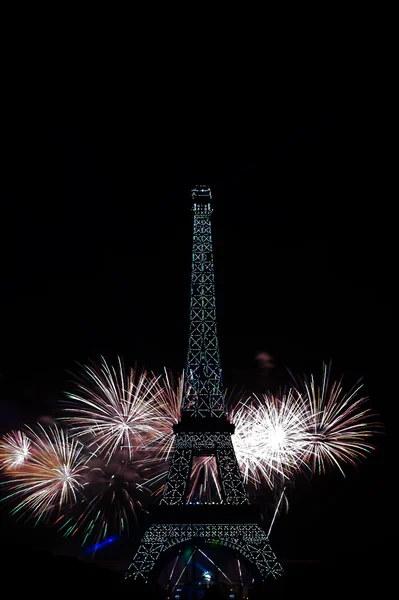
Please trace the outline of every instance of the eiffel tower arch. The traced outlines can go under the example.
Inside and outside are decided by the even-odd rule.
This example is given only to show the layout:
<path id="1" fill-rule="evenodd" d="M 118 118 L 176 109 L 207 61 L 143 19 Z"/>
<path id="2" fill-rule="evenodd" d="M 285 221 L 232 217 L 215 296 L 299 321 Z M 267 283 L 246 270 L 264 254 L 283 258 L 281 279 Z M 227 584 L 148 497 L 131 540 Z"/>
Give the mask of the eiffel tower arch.
<path id="1" fill-rule="evenodd" d="M 155 566 L 165 552 L 186 542 L 201 544 L 217 543 L 238 552 L 252 567 L 254 577 L 260 581 L 270 578 L 276 579 L 284 573 L 271 547 L 263 526 L 260 509 L 250 503 L 236 457 L 231 437 L 234 433 L 234 424 L 228 421 L 223 390 L 222 373 L 217 332 L 214 272 L 211 227 L 211 191 L 208 186 L 198 185 L 192 192 L 194 222 L 191 282 L 190 327 L 181 416 L 180 422 L 174 426 L 175 443 L 167 479 L 159 505 L 150 507 L 148 525 L 126 574 L 126 579 L 148 581 Z M 219 503 L 188 502 L 191 474 L 195 457 L 213 457 L 216 462 L 220 491 Z"/>

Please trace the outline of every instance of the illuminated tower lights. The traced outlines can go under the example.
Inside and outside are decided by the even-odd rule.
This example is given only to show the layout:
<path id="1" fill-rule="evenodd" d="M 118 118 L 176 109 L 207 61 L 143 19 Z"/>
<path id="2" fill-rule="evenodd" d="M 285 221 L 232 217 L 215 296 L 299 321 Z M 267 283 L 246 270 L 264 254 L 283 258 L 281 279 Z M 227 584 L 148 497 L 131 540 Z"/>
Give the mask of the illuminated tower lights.
<path id="1" fill-rule="evenodd" d="M 222 375 L 217 330 L 214 270 L 211 229 L 212 197 L 209 186 L 199 185 L 192 190 L 193 232 L 189 338 L 181 419 L 174 427 L 175 443 L 167 480 L 159 506 L 152 506 L 150 512 L 150 523 L 126 573 L 126 578 L 141 579 L 147 581 L 156 563 L 163 553 L 171 547 L 190 542 L 215 543 L 232 549 L 248 559 L 254 569 L 257 580 L 278 579 L 283 573 L 282 568 L 270 546 L 268 536 L 261 525 L 261 514 L 250 506 L 242 475 L 239 469 L 231 437 L 234 432 L 234 425 L 228 421 L 223 392 Z M 187 503 L 193 460 L 194 456 L 213 456 L 216 461 L 222 498 L 221 506 L 214 503 Z"/>

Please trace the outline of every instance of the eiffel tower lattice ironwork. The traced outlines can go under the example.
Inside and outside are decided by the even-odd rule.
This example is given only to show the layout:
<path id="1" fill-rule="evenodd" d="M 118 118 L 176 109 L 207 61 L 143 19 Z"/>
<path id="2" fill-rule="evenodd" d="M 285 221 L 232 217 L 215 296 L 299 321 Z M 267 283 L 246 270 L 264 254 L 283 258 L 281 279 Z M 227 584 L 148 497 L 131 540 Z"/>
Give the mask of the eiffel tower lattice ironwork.
<path id="1" fill-rule="evenodd" d="M 284 573 L 272 549 L 262 524 L 262 517 L 258 508 L 251 505 L 237 461 L 231 437 L 234 432 L 234 425 L 228 421 L 222 383 L 222 375 L 217 332 L 213 255 L 211 229 L 211 189 L 207 186 L 199 185 L 192 192 L 194 220 L 191 283 L 190 331 L 182 404 L 181 421 L 174 426 L 175 444 L 167 479 L 159 505 L 150 507 L 150 521 L 126 574 L 126 578 L 141 579 L 147 581 L 161 555 L 172 547 L 191 541 L 200 544 L 216 543 L 231 548 L 243 556 L 251 564 L 255 579 L 262 581 L 269 577 L 276 579 Z M 197 456 L 210 456 L 215 458 L 219 477 L 221 500 L 220 504 L 202 503 L 188 504 L 188 498 L 193 459 Z"/>

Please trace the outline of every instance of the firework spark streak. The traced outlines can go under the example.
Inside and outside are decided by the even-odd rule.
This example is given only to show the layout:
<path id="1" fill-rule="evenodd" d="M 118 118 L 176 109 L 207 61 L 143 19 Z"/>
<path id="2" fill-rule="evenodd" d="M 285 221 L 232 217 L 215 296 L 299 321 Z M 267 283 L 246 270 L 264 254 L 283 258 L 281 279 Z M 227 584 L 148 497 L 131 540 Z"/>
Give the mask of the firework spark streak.
<path id="1" fill-rule="evenodd" d="M 31 442 L 24 432 L 20 431 L 12 431 L 12 432 L 5 434 L 0 441 L 0 469 L 4 469 L 7 471 L 15 469 L 23 465 L 27 458 L 29 458 Z"/>
<path id="2" fill-rule="evenodd" d="M 284 487 L 281 493 L 280 498 L 276 507 L 271 523 L 269 529 L 267 533 L 267 536 L 269 539 L 271 531 L 277 514 L 282 500 L 284 495 L 285 491 L 286 488 Z"/>
<path id="3" fill-rule="evenodd" d="M 86 469 L 86 458 L 83 453 L 83 446 L 77 441 L 70 438 L 66 432 L 55 426 L 45 429 L 41 424 L 37 424 L 37 428 L 26 427 L 30 441 L 29 458 L 17 470 L 13 470 L 10 474 L 12 478 L 7 480 L 2 484 L 12 492 L 1 500 L 16 500 L 18 504 L 11 510 L 12 514 L 28 515 L 29 518 L 35 518 L 36 522 L 49 519 L 53 512 L 60 512 L 69 505 L 77 501 L 77 493 L 82 490 L 83 474 Z"/>
<path id="4" fill-rule="evenodd" d="M 108 365 L 103 357 L 100 363 L 84 367 L 82 376 L 77 383 L 79 391 L 75 394 L 68 392 L 69 403 L 66 410 L 69 414 L 61 419 L 69 425 L 72 434 L 83 438 L 96 456 L 102 455 L 109 461 L 116 452 L 123 448 L 127 449 L 131 460 L 136 450 L 143 447 L 152 435 L 158 435 L 159 415 L 152 397 L 157 391 L 158 378 L 145 372 L 138 374 L 132 369 L 126 374 L 122 361 L 118 358 L 118 369 Z"/>
<path id="5" fill-rule="evenodd" d="M 199 548 L 198 549 L 199 553 L 200 553 L 211 562 L 212 565 L 216 567 L 220 573 L 224 576 L 229 583 L 233 583 L 232 582 L 224 572 L 218 567 L 216 563 Z"/>
<path id="6" fill-rule="evenodd" d="M 358 384 L 345 393 L 342 388 L 342 377 L 338 380 L 330 382 L 330 376 L 331 366 L 324 364 L 321 385 L 316 384 L 313 375 L 308 379 L 294 380 L 294 389 L 298 399 L 306 406 L 310 416 L 308 425 L 304 438 L 306 442 L 304 450 L 304 460 L 310 463 L 314 472 L 325 473 L 328 466 L 337 467 L 344 476 L 343 465 L 348 464 L 355 465 L 375 448 L 368 440 L 381 428 L 381 424 L 371 420 L 372 416 L 370 410 L 366 405 L 368 398 L 364 396 L 358 396 L 363 384 Z"/>

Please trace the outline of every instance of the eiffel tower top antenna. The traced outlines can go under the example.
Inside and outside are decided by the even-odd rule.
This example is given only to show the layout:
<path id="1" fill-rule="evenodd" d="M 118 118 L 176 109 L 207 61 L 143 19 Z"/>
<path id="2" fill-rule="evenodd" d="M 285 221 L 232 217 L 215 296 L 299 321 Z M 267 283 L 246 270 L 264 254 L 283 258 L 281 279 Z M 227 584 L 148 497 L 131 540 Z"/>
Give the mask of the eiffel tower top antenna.
<path id="1" fill-rule="evenodd" d="M 227 417 L 223 390 L 222 373 L 217 331 L 215 291 L 213 253 L 211 227 L 212 201 L 211 188 L 206 185 L 198 185 L 192 190 L 193 233 L 190 309 L 190 326 L 184 389 L 182 403 L 182 420 L 192 417 L 210 419 Z"/>

